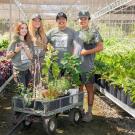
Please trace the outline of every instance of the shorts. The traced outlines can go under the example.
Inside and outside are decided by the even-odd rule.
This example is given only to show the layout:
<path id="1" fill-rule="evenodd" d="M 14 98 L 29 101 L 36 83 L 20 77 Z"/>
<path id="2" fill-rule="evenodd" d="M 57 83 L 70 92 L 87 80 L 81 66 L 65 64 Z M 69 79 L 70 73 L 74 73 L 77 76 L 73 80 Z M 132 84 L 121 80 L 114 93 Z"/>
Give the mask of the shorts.
<path id="1" fill-rule="evenodd" d="M 81 73 L 80 76 L 80 80 L 82 84 L 85 84 L 94 83 L 94 74 L 90 72 L 83 72 L 85 73 Z"/>

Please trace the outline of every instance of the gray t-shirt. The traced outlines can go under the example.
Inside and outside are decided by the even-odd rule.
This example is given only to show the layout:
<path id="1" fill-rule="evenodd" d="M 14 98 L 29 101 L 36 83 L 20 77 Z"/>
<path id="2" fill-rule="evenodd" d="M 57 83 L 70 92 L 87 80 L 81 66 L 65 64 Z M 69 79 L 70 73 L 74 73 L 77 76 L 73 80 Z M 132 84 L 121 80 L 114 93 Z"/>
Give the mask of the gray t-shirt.
<path id="1" fill-rule="evenodd" d="M 47 33 L 48 42 L 52 44 L 55 49 L 59 51 L 58 58 L 59 56 L 59 61 L 58 61 L 60 64 L 60 60 L 63 58 L 63 54 L 66 52 L 73 53 L 71 54 L 78 55 L 79 53 L 80 46 L 79 46 L 77 38 L 76 33 L 73 29 L 67 27 L 63 30 L 59 30 L 58 28 L 55 28 L 51 30 L 48 32 Z"/>
<path id="2" fill-rule="evenodd" d="M 30 68 L 31 64 L 31 62 L 28 58 L 26 54 L 22 48 L 20 52 L 19 50 L 18 54 L 17 52 L 16 55 L 11 58 L 12 64 L 13 64 L 13 68 L 20 71 L 24 71 Z M 19 42 L 15 42 L 15 41 L 11 43 L 8 48 L 7 51 L 13 51 L 14 52 L 15 51 L 15 47 L 18 46 Z M 32 54 L 33 54 L 33 50 L 32 45 L 30 46 L 28 46 Z"/>
<path id="3" fill-rule="evenodd" d="M 34 55 L 35 55 L 41 59 L 44 59 L 45 51 L 45 46 L 47 43 L 46 34 L 44 40 L 45 41 L 42 41 L 40 36 L 39 32 L 36 32 L 35 35 L 37 40 L 38 41 L 33 44 L 34 48 Z"/>
<path id="4" fill-rule="evenodd" d="M 97 43 L 100 42 L 102 42 L 103 41 L 101 36 L 100 34 L 96 29 L 92 28 L 91 29 L 85 30 L 81 30 L 77 32 L 77 34 L 80 40 L 80 45 L 82 45 L 82 49 L 89 50 L 95 48 Z M 81 63 L 81 68 L 82 72 L 89 72 L 92 68 L 93 70 L 94 66 L 95 54 L 88 54 L 90 55 L 82 56 L 81 55 L 82 65 Z"/>

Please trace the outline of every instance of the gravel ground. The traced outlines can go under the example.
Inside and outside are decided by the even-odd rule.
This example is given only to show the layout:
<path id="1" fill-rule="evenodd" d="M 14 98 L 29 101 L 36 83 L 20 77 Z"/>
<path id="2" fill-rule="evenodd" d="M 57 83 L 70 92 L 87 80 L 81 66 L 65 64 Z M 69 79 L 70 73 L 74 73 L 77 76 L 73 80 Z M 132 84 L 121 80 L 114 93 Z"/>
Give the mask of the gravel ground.
<path id="1" fill-rule="evenodd" d="M 58 129 L 56 135 L 58 134 L 67 135 L 113 135 L 135 135 L 135 119 L 130 116 L 104 96 L 98 92 L 96 92 L 94 101 L 93 112 L 93 119 L 91 122 L 87 123 L 81 122 L 80 125 L 74 126 L 71 123 L 68 119 L 68 117 L 60 117 L 58 120 Z M 11 121 L 12 121 L 11 99 L 11 98 L 14 94 L 13 90 L 14 86 L 13 85 L 9 85 L 9 86 L 4 94 L 0 96 L 0 135 L 7 135 L 7 133 L 13 126 Z M 32 128 L 25 130 L 20 127 L 15 131 L 13 135 L 45 135 L 43 128 L 41 123 L 37 123 L 32 125 Z M 86 98 L 85 100 L 85 105 L 86 103 Z"/>
<path id="2" fill-rule="evenodd" d="M 93 110 L 94 114 L 102 116 L 105 118 L 106 122 L 110 124 L 114 127 L 116 127 L 120 135 L 135 135 L 135 118 L 134 118 L 128 114 L 107 98 L 105 96 L 98 92 L 96 92 L 94 103 L 94 107 Z M 99 111 L 100 110 L 102 111 Z"/>

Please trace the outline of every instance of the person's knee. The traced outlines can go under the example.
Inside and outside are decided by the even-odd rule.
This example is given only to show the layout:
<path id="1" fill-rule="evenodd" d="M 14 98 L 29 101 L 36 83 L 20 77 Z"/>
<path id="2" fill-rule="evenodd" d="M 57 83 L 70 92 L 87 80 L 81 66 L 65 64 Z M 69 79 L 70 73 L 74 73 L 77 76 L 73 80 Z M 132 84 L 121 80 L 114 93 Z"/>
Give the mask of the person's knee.
<path id="1" fill-rule="evenodd" d="M 85 86 L 88 92 L 89 91 L 93 91 L 93 84 L 91 83 L 87 83 Z"/>
<path id="2" fill-rule="evenodd" d="M 84 85 L 80 85 L 79 87 L 79 91 L 83 91 L 83 89 Z"/>

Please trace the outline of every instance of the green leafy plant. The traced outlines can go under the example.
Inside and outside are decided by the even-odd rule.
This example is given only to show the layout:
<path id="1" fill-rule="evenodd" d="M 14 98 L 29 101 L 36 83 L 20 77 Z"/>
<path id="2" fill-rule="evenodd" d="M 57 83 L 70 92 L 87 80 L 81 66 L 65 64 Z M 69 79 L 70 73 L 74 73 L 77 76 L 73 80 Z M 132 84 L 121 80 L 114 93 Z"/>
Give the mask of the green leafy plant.
<path id="1" fill-rule="evenodd" d="M 46 54 L 44 61 L 43 68 L 44 78 L 43 78 L 45 82 L 46 86 L 46 87 L 48 90 L 45 95 L 47 95 L 48 99 L 53 99 L 59 96 L 61 96 L 65 94 L 65 91 L 72 87 L 74 87 L 79 86 L 80 82 L 80 66 L 81 62 L 80 59 L 68 53 L 65 53 L 63 58 L 62 58 L 60 66 L 58 63 L 58 51 L 54 50 L 51 46 L 48 48 L 48 52 Z M 61 71 L 65 73 L 62 75 L 61 76 Z"/>
<path id="2" fill-rule="evenodd" d="M 95 64 L 96 66 L 96 73 L 102 75 L 102 78 L 104 78 L 108 81 L 115 85 L 120 86 L 118 87 L 123 87 L 125 92 L 130 95 L 133 102 L 135 102 L 135 90 L 134 86 L 135 74 L 135 44 L 123 39 L 123 41 L 117 41 L 115 45 L 107 46 L 106 47 L 104 51 L 98 55 L 97 55 Z"/>
<path id="3" fill-rule="evenodd" d="M 42 71 L 45 77 L 44 78 L 45 82 L 48 84 L 49 83 L 49 79 L 52 80 L 53 79 L 57 80 L 59 76 L 60 72 L 60 68 L 57 62 L 58 61 L 58 57 L 57 54 L 58 56 L 58 51 L 54 50 L 54 48 L 50 46 L 48 46 L 48 51 L 46 53 L 44 60 L 43 67 Z"/>
<path id="4" fill-rule="evenodd" d="M 31 98 L 33 94 L 32 89 L 33 88 L 28 87 L 30 88 L 25 88 L 23 84 L 21 83 L 19 83 L 17 88 L 17 92 L 19 96 L 24 97 L 26 97 Z"/>
<path id="5" fill-rule="evenodd" d="M 9 40 L 7 38 L 3 37 L 0 39 L 0 50 L 4 50 L 7 49 L 7 48 L 9 44 Z"/>
<path id="6" fill-rule="evenodd" d="M 62 66 L 62 68 L 63 68 L 65 72 L 64 71 L 64 76 L 66 76 L 71 82 L 72 87 L 75 87 L 80 85 L 80 75 L 81 71 L 80 66 L 81 62 L 79 58 L 68 53 L 66 53 L 65 52 L 64 57 L 61 62 Z"/>
<path id="7" fill-rule="evenodd" d="M 60 96 L 64 96 L 62 95 L 66 94 L 67 90 L 72 87 L 71 86 L 71 85 L 69 81 L 70 80 L 68 80 L 64 77 L 59 78 L 61 79 L 50 81 L 48 84 L 48 99 L 54 99 Z"/>
<path id="8" fill-rule="evenodd" d="M 27 88 L 25 87 L 24 86 L 22 83 L 19 83 L 17 88 L 17 92 L 18 96 L 22 97 L 24 100 L 25 101 L 25 105 L 29 106 L 31 103 L 33 94 L 32 87 L 31 86 Z"/>

